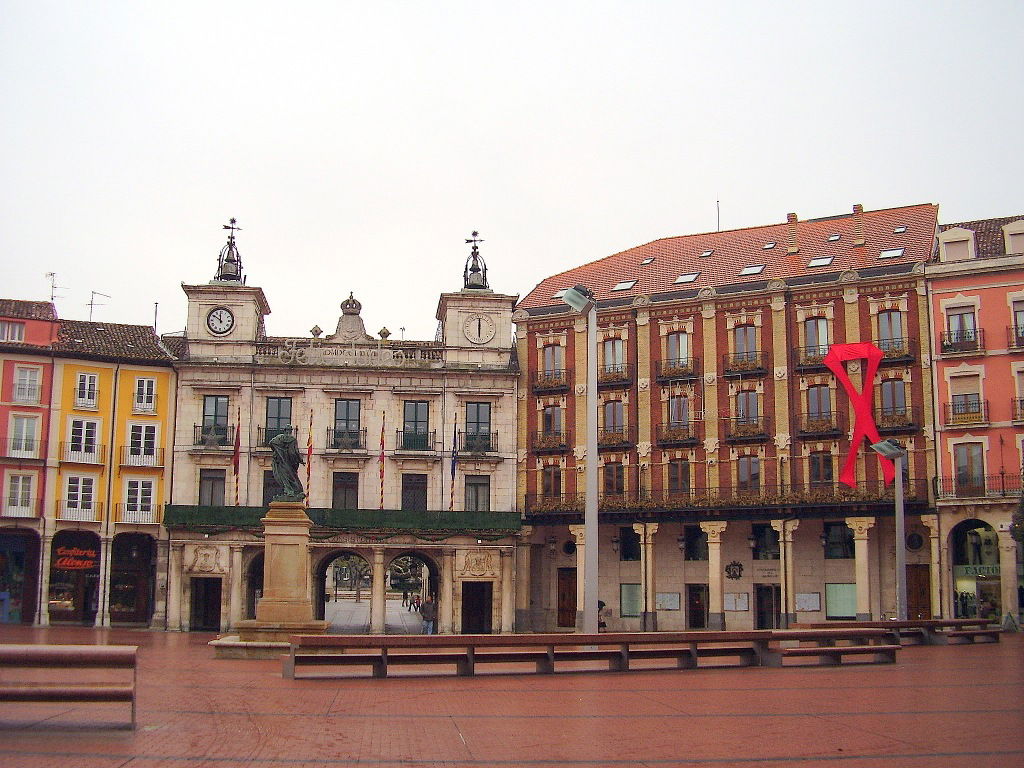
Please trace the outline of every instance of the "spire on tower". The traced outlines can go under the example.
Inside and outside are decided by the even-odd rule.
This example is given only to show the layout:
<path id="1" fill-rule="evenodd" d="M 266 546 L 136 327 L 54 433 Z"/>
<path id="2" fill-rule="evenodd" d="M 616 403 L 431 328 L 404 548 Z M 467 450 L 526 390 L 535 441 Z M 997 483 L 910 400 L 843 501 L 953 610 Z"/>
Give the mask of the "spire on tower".
<path id="1" fill-rule="evenodd" d="M 489 289 L 486 264 L 479 253 L 478 243 L 483 242 L 479 237 L 479 232 L 473 231 L 471 237 L 464 241 L 472 246 L 470 255 L 467 259 L 464 271 L 464 289 Z"/>
<path id="2" fill-rule="evenodd" d="M 215 280 L 222 281 L 243 282 L 241 258 L 235 243 L 235 232 L 242 229 L 236 226 L 236 218 L 229 218 L 229 225 L 222 225 L 222 229 L 229 230 L 229 234 L 227 242 L 220 252 Z"/>

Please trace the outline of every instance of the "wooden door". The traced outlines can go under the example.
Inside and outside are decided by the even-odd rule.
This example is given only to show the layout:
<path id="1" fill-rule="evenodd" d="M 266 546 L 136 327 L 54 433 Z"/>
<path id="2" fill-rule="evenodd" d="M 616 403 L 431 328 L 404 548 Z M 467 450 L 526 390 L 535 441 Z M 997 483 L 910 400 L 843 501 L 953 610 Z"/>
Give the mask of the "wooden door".
<path id="1" fill-rule="evenodd" d="M 907 595 L 907 619 L 932 619 L 930 600 L 930 564 L 907 564 L 906 569 Z"/>
<path id="2" fill-rule="evenodd" d="M 708 620 L 708 584 L 688 584 L 686 588 L 687 596 L 687 628 L 692 629 L 706 629 Z"/>
<path id="3" fill-rule="evenodd" d="M 557 626 L 562 627 L 573 627 L 576 623 L 576 568 L 559 568 L 557 578 Z"/>
<path id="4" fill-rule="evenodd" d="M 777 584 L 755 584 L 756 629 L 778 629 L 781 625 L 781 586 Z"/>
<path id="5" fill-rule="evenodd" d="M 468 634 L 490 634 L 492 630 L 493 590 L 493 583 L 489 581 L 463 581 L 462 586 L 462 632 Z"/>

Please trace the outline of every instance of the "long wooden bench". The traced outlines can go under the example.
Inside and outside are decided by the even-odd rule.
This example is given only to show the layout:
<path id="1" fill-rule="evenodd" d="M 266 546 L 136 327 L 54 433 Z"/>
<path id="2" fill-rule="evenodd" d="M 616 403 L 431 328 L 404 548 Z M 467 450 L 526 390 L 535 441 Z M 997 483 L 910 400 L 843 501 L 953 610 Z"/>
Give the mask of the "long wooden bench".
<path id="1" fill-rule="evenodd" d="M 832 627 L 815 629 L 799 628 L 773 631 L 773 639 L 780 643 L 779 649 L 769 651 L 769 664 L 782 667 L 784 659 L 816 657 L 819 665 L 839 665 L 846 656 L 868 657 L 873 663 L 894 663 L 897 652 L 901 647 L 898 641 L 894 642 L 892 629 L 886 627 L 872 628 L 860 626 L 846 628 Z"/>
<path id="2" fill-rule="evenodd" d="M 136 727 L 136 710 L 137 646 L 79 645 L 27 645 L 1 644 L 0 649 L 0 669 L 7 671 L 38 669 L 58 670 L 62 679 L 54 682 L 52 674 L 46 675 L 44 680 L 5 680 L 0 683 L 0 702 L 122 702 L 131 704 L 131 729 Z M 77 672 L 87 669 L 118 669 L 131 671 L 131 681 L 105 681 L 101 682 L 83 681 Z"/>
<path id="3" fill-rule="evenodd" d="M 987 642 L 999 642 L 1002 629 L 987 619 L 956 618 L 952 619 L 920 619 L 877 621 L 844 621 L 821 623 L 799 624 L 795 627 L 810 629 L 837 628 L 886 628 L 893 632 L 894 640 L 902 644 L 907 640 L 914 640 L 923 644 L 940 645 L 954 643 Z"/>
<path id="4" fill-rule="evenodd" d="M 873 661 L 894 661 L 895 655 L 888 630 L 832 628 L 793 634 L 790 630 L 712 631 L 578 634 L 447 635 L 292 635 L 289 653 L 283 657 L 283 676 L 294 680 L 305 667 L 319 667 L 316 677 L 337 676 L 341 668 L 368 667 L 374 677 L 387 677 L 389 666 L 439 665 L 453 667 L 457 675 L 475 675 L 479 666 L 488 664 L 529 665 L 538 673 L 592 669 L 587 665 L 595 662 L 608 671 L 625 671 L 666 667 L 652 666 L 650 662 L 669 662 L 670 668 L 685 669 L 705 666 L 707 660 L 727 660 L 738 666 L 780 666 L 787 656 L 817 656 L 828 664 L 847 655 L 873 654 Z M 789 653 L 782 646 L 788 642 L 813 643 L 810 649 Z"/>

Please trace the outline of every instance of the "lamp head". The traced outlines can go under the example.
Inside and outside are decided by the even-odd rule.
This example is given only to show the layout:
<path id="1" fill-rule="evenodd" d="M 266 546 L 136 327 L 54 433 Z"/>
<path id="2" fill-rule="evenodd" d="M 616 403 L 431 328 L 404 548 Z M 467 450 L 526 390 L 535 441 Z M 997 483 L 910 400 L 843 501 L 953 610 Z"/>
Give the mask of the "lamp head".
<path id="1" fill-rule="evenodd" d="M 898 442 L 890 438 L 870 445 L 871 449 L 876 452 L 884 458 L 892 460 L 906 456 L 907 452 Z"/>
<path id="2" fill-rule="evenodd" d="M 578 284 L 572 288 L 567 289 L 563 295 L 562 300 L 571 307 L 576 310 L 585 315 L 596 305 L 591 291 L 581 284 Z"/>

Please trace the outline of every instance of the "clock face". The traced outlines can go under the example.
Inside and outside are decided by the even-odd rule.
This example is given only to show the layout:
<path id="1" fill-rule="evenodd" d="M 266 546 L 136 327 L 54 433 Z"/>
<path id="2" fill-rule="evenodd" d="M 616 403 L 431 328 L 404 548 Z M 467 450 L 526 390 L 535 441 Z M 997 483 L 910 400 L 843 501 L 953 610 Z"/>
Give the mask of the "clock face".
<path id="1" fill-rule="evenodd" d="M 212 333 L 220 335 L 227 334 L 233 328 L 234 322 L 234 318 L 232 312 L 223 306 L 210 311 L 207 317 L 207 326 Z"/>
<path id="2" fill-rule="evenodd" d="M 495 337 L 495 326 L 493 320 L 486 315 L 480 314 L 475 314 L 468 317 L 464 325 L 464 332 L 466 337 L 471 343 L 478 344 L 483 344 L 488 342 Z"/>

